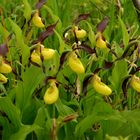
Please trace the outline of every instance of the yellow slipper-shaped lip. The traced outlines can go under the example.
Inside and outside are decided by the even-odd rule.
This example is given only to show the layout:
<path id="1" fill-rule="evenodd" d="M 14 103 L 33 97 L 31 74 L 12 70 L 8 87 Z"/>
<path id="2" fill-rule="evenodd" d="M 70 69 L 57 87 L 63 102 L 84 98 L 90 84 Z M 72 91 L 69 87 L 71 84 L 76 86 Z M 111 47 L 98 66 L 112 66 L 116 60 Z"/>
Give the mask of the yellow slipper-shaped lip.
<path id="1" fill-rule="evenodd" d="M 7 79 L 4 75 L 0 73 L 0 83 L 4 83 L 2 84 L 7 83 Z"/>
<path id="2" fill-rule="evenodd" d="M 42 62 L 39 54 L 34 51 L 33 51 L 31 55 L 31 62 L 32 62 L 39 65 L 40 67 L 42 63 Z"/>
<path id="3" fill-rule="evenodd" d="M 47 48 L 43 48 L 41 51 L 42 57 L 43 55 L 44 60 L 47 60 L 53 58 L 54 54 L 55 54 L 55 50 Z"/>
<path id="4" fill-rule="evenodd" d="M 39 15 L 38 11 L 36 11 L 32 19 L 33 22 L 35 26 L 39 27 L 40 28 L 46 27 L 45 26 L 42 21 L 41 17 Z"/>
<path id="5" fill-rule="evenodd" d="M 81 74 L 85 72 L 85 69 L 82 63 L 78 57 L 77 59 L 77 56 L 73 51 L 71 55 L 70 53 L 70 56 L 68 58 L 68 64 L 72 71 L 73 71 L 78 74 Z"/>
<path id="6" fill-rule="evenodd" d="M 75 28 L 75 33 L 77 38 L 80 39 L 85 37 L 87 33 L 86 32 L 84 29 L 78 29 L 77 25 Z"/>
<path id="7" fill-rule="evenodd" d="M 56 82 L 52 82 L 50 85 L 50 86 L 46 91 L 44 96 L 44 100 L 45 104 L 52 104 L 56 102 L 58 100 L 59 96 L 59 91 L 55 83 Z"/>
<path id="8" fill-rule="evenodd" d="M 92 81 L 93 87 L 97 93 L 107 96 L 111 94 L 112 92 L 111 88 L 107 86 L 107 85 L 102 82 L 101 83 L 101 79 L 96 73 L 93 77 Z"/>
<path id="9" fill-rule="evenodd" d="M 135 75 L 133 75 L 131 79 L 131 80 L 130 84 L 132 88 L 138 92 L 140 92 L 140 78 Z"/>
<path id="10" fill-rule="evenodd" d="M 5 63 L 6 62 L 2 62 L 2 64 L 0 66 L 0 73 L 6 73 L 4 74 L 12 72 L 12 69 L 10 65 Z"/>

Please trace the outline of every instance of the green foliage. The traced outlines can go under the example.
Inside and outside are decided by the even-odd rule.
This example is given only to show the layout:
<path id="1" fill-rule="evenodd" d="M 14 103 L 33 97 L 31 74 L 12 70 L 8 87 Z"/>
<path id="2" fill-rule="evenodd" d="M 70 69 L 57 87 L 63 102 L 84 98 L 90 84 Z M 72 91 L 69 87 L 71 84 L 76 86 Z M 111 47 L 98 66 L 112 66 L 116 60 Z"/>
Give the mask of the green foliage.
<path id="1" fill-rule="evenodd" d="M 17 46 L 18 48 L 19 46 L 19 50 L 22 55 L 22 65 L 25 66 L 23 65 L 27 64 L 29 56 L 29 48 L 24 42 L 24 40 L 22 32 L 19 26 L 14 22 L 10 19 L 9 19 L 12 29 L 16 36 Z"/>
<path id="2" fill-rule="evenodd" d="M 123 42 L 126 50 L 127 47 L 129 42 L 129 35 L 125 25 L 119 16 L 119 21 L 121 25 L 123 38 Z"/>
<path id="3" fill-rule="evenodd" d="M 30 4 L 29 5 L 28 0 L 23 0 L 24 6 L 25 6 L 24 11 L 24 16 L 28 22 L 29 19 L 30 20 L 32 12 L 32 10 Z"/>
<path id="4" fill-rule="evenodd" d="M 117 61 L 114 65 L 112 72 L 112 74 L 110 78 L 110 80 L 112 84 L 112 85 L 116 91 L 117 93 L 120 89 L 121 91 L 121 87 L 123 79 L 127 76 L 128 76 L 128 72 L 127 69 L 128 71 L 128 66 L 126 61 L 124 60 L 120 60 L 122 61 Z"/>

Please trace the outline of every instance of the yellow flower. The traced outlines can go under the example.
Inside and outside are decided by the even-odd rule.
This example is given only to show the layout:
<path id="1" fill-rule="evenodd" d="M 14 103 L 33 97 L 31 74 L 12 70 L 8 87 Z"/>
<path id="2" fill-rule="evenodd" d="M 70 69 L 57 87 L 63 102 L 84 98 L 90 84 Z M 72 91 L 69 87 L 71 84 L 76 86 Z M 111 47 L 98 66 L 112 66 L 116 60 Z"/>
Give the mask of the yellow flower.
<path id="1" fill-rule="evenodd" d="M 78 74 L 81 74 L 85 72 L 85 69 L 82 63 L 78 57 L 77 59 L 77 56 L 73 51 L 68 58 L 68 64 L 71 69 Z"/>
<path id="2" fill-rule="evenodd" d="M 42 62 L 39 54 L 34 51 L 33 51 L 31 55 L 31 61 L 34 63 L 39 64 L 37 65 L 41 66 Z"/>
<path id="3" fill-rule="evenodd" d="M 50 59 L 54 56 L 55 52 L 55 50 L 53 49 L 43 47 L 45 46 L 39 43 L 37 49 L 36 47 L 35 52 L 39 54 L 40 56 L 40 53 L 43 57 L 45 61 L 46 60 Z"/>
<path id="4" fill-rule="evenodd" d="M 112 92 L 111 88 L 107 86 L 107 85 L 102 82 L 101 83 L 101 79 L 96 73 L 93 77 L 92 81 L 93 87 L 97 93 L 98 92 L 100 94 L 107 96 L 111 94 Z"/>
<path id="5" fill-rule="evenodd" d="M 10 65 L 3 62 L 2 63 L 0 66 L 0 73 L 9 73 L 13 70 L 12 69 Z"/>
<path id="6" fill-rule="evenodd" d="M 99 33 L 99 37 L 98 35 L 96 42 L 96 47 L 101 48 L 107 48 L 106 41 L 103 40 L 101 33 Z"/>
<path id="7" fill-rule="evenodd" d="M 135 91 L 140 92 L 140 78 L 135 75 L 133 75 L 131 80 L 130 84 L 134 90 L 137 90 Z"/>
<path id="8" fill-rule="evenodd" d="M 54 55 L 55 54 L 55 50 L 47 48 L 43 48 L 41 51 L 41 53 L 45 61 L 46 60 L 51 59 Z"/>
<path id="9" fill-rule="evenodd" d="M 85 37 L 87 33 L 86 32 L 84 29 L 80 29 L 80 31 L 76 25 L 75 29 L 75 33 L 77 38 L 80 39 Z"/>
<path id="10" fill-rule="evenodd" d="M 4 83 L 2 84 L 7 83 L 7 79 L 4 75 L 0 73 L 0 83 Z"/>
<path id="11" fill-rule="evenodd" d="M 44 97 L 44 102 L 47 104 L 52 104 L 56 102 L 58 100 L 59 96 L 59 91 L 57 87 L 55 82 L 53 80 L 50 84 L 50 86 L 46 91 Z"/>
<path id="12" fill-rule="evenodd" d="M 40 18 L 39 13 L 40 12 L 36 11 L 32 19 L 33 22 L 35 26 L 40 27 L 38 28 L 42 28 L 45 27 L 45 26 L 42 21 L 41 16 Z"/>

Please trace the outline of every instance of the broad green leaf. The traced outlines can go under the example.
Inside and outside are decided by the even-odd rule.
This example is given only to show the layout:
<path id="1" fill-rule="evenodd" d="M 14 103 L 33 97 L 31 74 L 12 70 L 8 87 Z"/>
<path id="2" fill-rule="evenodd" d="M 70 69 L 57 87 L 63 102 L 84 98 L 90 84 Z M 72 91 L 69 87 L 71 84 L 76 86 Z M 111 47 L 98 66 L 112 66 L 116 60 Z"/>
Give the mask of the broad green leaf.
<path id="1" fill-rule="evenodd" d="M 121 60 L 116 62 L 112 71 L 112 74 L 109 78 L 110 81 L 114 89 L 118 92 L 120 91 L 123 79 L 124 78 L 128 75 L 128 65 L 126 61 L 125 60 Z"/>
<path id="2" fill-rule="evenodd" d="M 56 31 L 54 31 L 57 36 L 59 40 L 59 53 L 62 54 L 63 53 L 65 48 L 65 44 L 62 38 L 59 33 L 55 30 Z"/>
<path id="3" fill-rule="evenodd" d="M 92 113 L 97 112 L 95 113 L 103 115 L 106 114 L 110 114 L 114 113 L 114 111 L 111 106 L 107 103 L 102 101 L 98 102 L 97 101 L 100 101 L 98 100 L 97 99 L 96 103 L 93 108 Z"/>
<path id="4" fill-rule="evenodd" d="M 33 124 L 37 114 L 37 112 L 39 108 L 36 104 L 36 102 L 34 98 L 35 97 L 31 98 L 27 101 L 27 102 L 25 106 L 22 107 L 25 107 L 22 113 L 22 123 L 24 124 L 28 124 L 29 125 Z"/>
<path id="5" fill-rule="evenodd" d="M 31 6 L 30 5 L 28 1 L 29 0 L 23 0 L 24 6 L 24 16 L 26 19 L 26 21 L 30 20 L 32 12 Z"/>
<path id="6" fill-rule="evenodd" d="M 35 119 L 34 124 L 40 126 L 41 128 L 42 129 L 37 129 L 36 128 L 35 133 L 37 137 L 37 139 L 42 140 L 44 140 L 44 137 L 48 137 L 50 135 L 50 131 L 52 127 L 52 120 L 49 115 L 50 115 L 47 109 L 47 107 L 46 109 L 43 105 L 43 107 L 39 108 Z M 49 140 L 49 138 L 47 139 Z"/>
<path id="7" fill-rule="evenodd" d="M 46 108 L 42 107 L 40 108 L 39 108 L 35 119 L 34 124 L 41 126 L 43 126 L 45 121 L 46 116 L 45 113 L 45 109 Z"/>
<path id="8" fill-rule="evenodd" d="M 100 124 L 101 124 L 102 128 L 104 131 L 104 135 L 108 134 L 114 136 L 120 135 L 124 134 L 123 135 L 127 132 L 129 133 L 130 132 L 130 128 L 128 124 L 127 126 L 127 122 L 126 119 L 121 116 L 118 116 L 120 115 L 116 113 L 115 115 L 114 113 L 114 116 L 107 120 L 102 120 Z M 121 117 L 122 119 L 124 121 L 121 121 Z"/>
<path id="9" fill-rule="evenodd" d="M 38 129 L 42 129 L 38 126 L 36 125 L 23 125 L 19 130 L 18 132 L 11 135 L 10 140 L 25 140 L 27 135 L 32 132 Z"/>
<path id="10" fill-rule="evenodd" d="M 75 129 L 75 133 L 76 137 L 80 138 L 81 137 L 83 136 L 84 132 L 88 129 L 92 127 L 92 125 L 101 120 L 104 119 L 104 116 L 98 116 L 95 114 L 91 114 L 93 115 L 89 115 L 83 119 L 83 120 L 78 123 Z"/>
<path id="11" fill-rule="evenodd" d="M 25 72 L 22 75 L 23 82 L 19 82 L 16 88 L 15 87 L 16 97 L 16 102 L 18 106 L 21 110 L 25 109 L 30 103 L 30 98 L 31 100 L 32 94 L 33 94 L 35 90 L 38 86 L 44 79 L 43 79 L 45 75 L 44 74 L 42 71 L 42 69 L 35 66 L 30 66 L 32 67 L 27 68 Z"/>
<path id="12" fill-rule="evenodd" d="M 3 130 L 2 135 L 3 140 L 8 140 L 11 134 L 12 129 L 11 125 L 12 126 L 9 122 L 7 118 L 5 117 L 0 116 L 0 125 L 1 125 Z"/>
<path id="13" fill-rule="evenodd" d="M 71 122 L 67 123 L 65 126 L 64 124 L 65 136 L 63 139 L 66 140 L 76 140 L 76 138 L 73 132 L 74 131 L 69 131 L 71 130 L 75 130 L 74 129 L 76 125 L 76 122 Z"/>
<path id="14" fill-rule="evenodd" d="M 59 99 L 55 104 L 56 107 L 59 113 L 59 115 L 64 116 L 69 115 L 74 113 L 74 110 L 62 103 L 63 102 Z"/>
<path id="15" fill-rule="evenodd" d="M 78 137 L 82 137 L 82 136 L 86 131 L 86 130 L 91 128 L 93 124 L 94 124 L 102 120 L 110 119 L 108 118 L 114 114 L 114 112 L 110 106 L 106 103 L 104 102 L 100 102 L 96 104 L 95 105 L 93 109 L 93 112 L 91 114 L 87 116 L 78 123 L 75 129 L 75 135 Z"/>
<path id="16" fill-rule="evenodd" d="M 128 45 L 129 41 L 129 36 L 126 26 L 123 21 L 119 16 L 118 18 L 122 29 L 123 41 L 125 48 L 126 49 Z"/>
<path id="17" fill-rule="evenodd" d="M 84 115 L 90 115 L 92 113 L 93 109 L 94 108 L 96 103 L 99 102 L 101 102 L 101 99 L 97 99 L 95 95 L 93 94 L 93 90 L 92 92 L 88 92 L 86 97 L 84 97 L 81 101 L 81 105 L 83 109 L 82 112 L 83 110 Z"/>
<path id="18" fill-rule="evenodd" d="M 15 129 L 17 129 L 21 126 L 21 122 L 20 113 L 19 109 L 11 102 L 10 98 L 6 97 L 0 97 L 0 111 L 1 111 L 5 113 L 6 113 L 6 114 L 10 120 L 12 124 L 13 124 Z"/>
<path id="19" fill-rule="evenodd" d="M 13 21 L 10 19 L 9 19 L 12 29 L 16 36 L 17 45 L 15 45 L 19 48 L 20 52 L 21 56 L 22 54 L 22 64 L 23 66 L 28 63 L 28 59 L 30 54 L 30 50 L 28 46 L 24 43 L 24 40 L 22 31 L 18 25 Z"/>
<path id="20" fill-rule="evenodd" d="M 107 134 L 106 137 L 106 139 L 104 140 L 129 140 L 125 138 L 125 139 L 123 137 L 119 136 L 120 137 L 110 136 Z"/>
<path id="21" fill-rule="evenodd" d="M 94 139 L 97 140 L 95 139 L 99 140 L 103 140 L 103 130 L 104 129 L 100 128 L 94 132 L 93 135 L 93 139 Z"/>
<path id="22" fill-rule="evenodd" d="M 137 110 L 129 111 L 125 111 L 121 113 L 124 118 L 126 118 L 126 119 L 128 122 L 131 128 L 131 132 L 134 132 L 132 133 L 137 135 L 140 134 L 140 116 L 139 118 L 140 114 L 140 109 L 135 109 Z"/>
<path id="23" fill-rule="evenodd" d="M 115 115 L 110 117 L 106 120 L 102 120 L 101 123 L 105 135 L 108 134 L 114 136 L 120 136 L 118 135 L 125 137 L 129 136 L 130 135 L 137 136 L 140 132 L 140 120 L 139 116 L 140 114 L 139 110 L 136 110 L 132 111 L 124 111 L 120 112 L 118 111 L 114 114 Z"/>

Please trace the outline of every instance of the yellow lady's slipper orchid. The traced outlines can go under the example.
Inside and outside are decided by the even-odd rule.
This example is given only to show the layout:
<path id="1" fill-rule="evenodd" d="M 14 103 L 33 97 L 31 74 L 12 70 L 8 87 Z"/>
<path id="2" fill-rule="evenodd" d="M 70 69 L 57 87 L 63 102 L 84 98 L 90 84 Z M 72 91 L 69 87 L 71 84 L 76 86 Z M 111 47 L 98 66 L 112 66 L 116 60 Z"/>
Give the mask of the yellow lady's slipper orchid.
<path id="1" fill-rule="evenodd" d="M 54 55 L 55 54 L 55 50 L 47 48 L 43 48 L 41 51 L 41 53 L 45 61 L 46 60 L 51 59 Z"/>
<path id="2" fill-rule="evenodd" d="M 101 34 L 99 34 L 99 36 L 97 38 L 96 43 L 96 47 L 100 48 L 104 49 L 102 48 L 107 48 L 107 46 L 106 41 L 104 41 Z"/>
<path id="3" fill-rule="evenodd" d="M 0 73 L 0 83 L 4 83 L 2 84 L 7 83 L 7 79 L 4 75 Z"/>
<path id="4" fill-rule="evenodd" d="M 10 65 L 3 62 L 2 63 L 0 66 L 0 73 L 9 73 L 13 70 L 12 69 Z"/>
<path id="5" fill-rule="evenodd" d="M 45 26 L 42 21 L 41 17 L 39 16 L 39 12 L 37 10 L 33 16 L 32 20 L 35 26 L 39 27 L 40 28 L 46 27 Z"/>
<path id="6" fill-rule="evenodd" d="M 53 80 L 50 84 L 50 86 L 46 91 L 44 97 L 44 102 L 47 104 L 52 104 L 56 102 L 58 100 L 59 96 L 59 91 L 57 87 L 55 82 Z"/>
<path id="7" fill-rule="evenodd" d="M 41 44 L 38 44 L 38 46 L 35 50 L 35 52 L 39 54 L 40 56 L 40 53 L 43 57 L 45 61 L 46 60 L 50 59 L 54 56 L 55 52 L 55 50 L 53 49 L 43 47 L 45 46 Z"/>
<path id="8" fill-rule="evenodd" d="M 84 29 L 80 29 L 80 31 L 76 25 L 75 29 L 75 33 L 77 38 L 80 39 L 85 37 L 87 33 L 86 32 Z"/>
<path id="9" fill-rule="evenodd" d="M 101 83 L 101 79 L 96 73 L 93 77 L 92 82 L 94 88 L 96 92 L 98 92 L 100 94 L 107 96 L 111 94 L 112 92 L 111 88 L 107 86 L 107 85 L 102 82 Z"/>
<path id="10" fill-rule="evenodd" d="M 42 62 L 39 54 L 34 51 L 33 51 L 31 55 L 31 61 L 34 63 L 39 64 L 37 65 L 41 66 Z"/>
<path id="11" fill-rule="evenodd" d="M 134 90 L 137 90 L 135 91 L 140 92 L 140 78 L 135 75 L 133 75 L 131 80 L 130 84 Z"/>
<path id="12" fill-rule="evenodd" d="M 82 63 L 78 57 L 77 59 L 77 56 L 73 51 L 68 58 L 68 64 L 71 69 L 78 74 L 81 74 L 85 72 L 85 69 Z"/>

